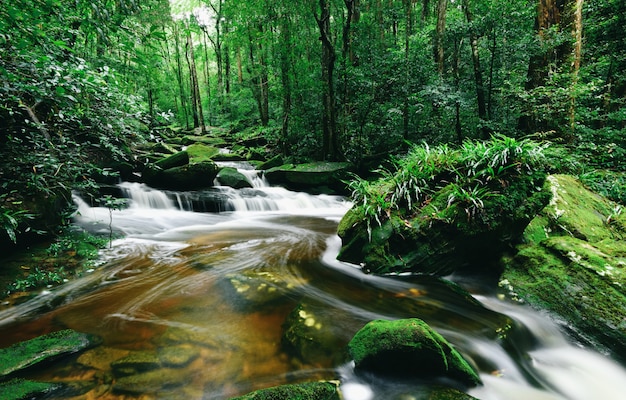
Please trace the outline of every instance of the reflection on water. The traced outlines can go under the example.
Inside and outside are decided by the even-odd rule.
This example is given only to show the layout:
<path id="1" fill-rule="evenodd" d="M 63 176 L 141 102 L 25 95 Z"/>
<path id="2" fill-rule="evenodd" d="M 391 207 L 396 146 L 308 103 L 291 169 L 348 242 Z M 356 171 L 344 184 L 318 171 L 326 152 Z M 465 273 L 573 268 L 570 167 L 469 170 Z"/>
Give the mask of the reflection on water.
<path id="1" fill-rule="evenodd" d="M 103 264 L 92 273 L 20 305 L 0 312 L 0 346 L 4 346 L 65 327 L 102 336 L 104 345 L 25 374 L 27 378 L 69 383 L 68 390 L 50 398 L 82 399 L 225 399 L 259 388 L 287 383 L 324 379 L 339 379 L 346 400 L 418 398 L 435 382 L 399 382 L 368 376 L 356 376 L 345 354 L 345 346 L 355 332 L 371 319 L 420 317 L 449 339 L 465 357 L 479 369 L 485 385 L 468 392 L 479 399 L 619 399 L 626 390 L 626 372 L 609 358 L 572 346 L 548 318 L 521 306 L 486 297 L 472 297 L 443 280 L 425 277 L 377 277 L 363 274 L 355 267 L 335 260 L 340 243 L 335 234 L 338 221 L 350 205 L 340 198 L 304 195 L 257 184 L 255 190 L 264 192 L 265 206 L 245 199 L 232 204 L 258 204 L 221 213 L 184 212 L 176 205 L 185 203 L 140 185 L 124 184 L 128 194 L 134 199 L 128 210 L 93 209 L 79 200 L 80 213 L 75 222 L 91 230 L 107 231 L 112 216 L 112 228 L 127 235 L 102 254 Z M 285 321 L 293 317 L 295 311 L 316 317 L 312 323 L 328 341 L 314 350 L 294 349 L 284 341 Z"/>

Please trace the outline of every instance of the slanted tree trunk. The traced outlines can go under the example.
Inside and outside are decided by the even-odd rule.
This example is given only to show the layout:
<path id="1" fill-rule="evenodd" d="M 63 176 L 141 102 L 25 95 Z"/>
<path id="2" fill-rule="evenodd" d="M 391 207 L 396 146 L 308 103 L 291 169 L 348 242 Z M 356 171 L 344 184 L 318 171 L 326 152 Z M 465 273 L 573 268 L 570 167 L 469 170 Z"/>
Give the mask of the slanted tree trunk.
<path id="1" fill-rule="evenodd" d="M 327 0 L 319 0 L 320 16 L 314 9 L 314 14 L 320 33 L 320 39 L 322 43 L 322 50 L 321 63 L 323 88 L 323 158 L 326 160 L 334 161 L 339 159 L 338 141 L 337 139 L 334 84 L 334 68 L 336 56 L 334 46 L 331 38 L 330 23 L 330 6 Z"/>

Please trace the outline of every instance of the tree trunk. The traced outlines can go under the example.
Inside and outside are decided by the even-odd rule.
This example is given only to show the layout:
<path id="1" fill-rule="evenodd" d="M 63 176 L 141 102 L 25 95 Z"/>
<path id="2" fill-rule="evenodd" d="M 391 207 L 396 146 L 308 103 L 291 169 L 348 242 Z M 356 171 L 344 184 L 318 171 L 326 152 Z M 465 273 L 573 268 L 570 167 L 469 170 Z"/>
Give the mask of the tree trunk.
<path id="1" fill-rule="evenodd" d="M 186 98 L 183 80 L 183 70 L 180 51 L 180 31 L 179 31 L 176 23 L 173 25 L 174 29 L 174 33 L 176 52 L 176 64 L 177 66 L 176 75 L 179 88 L 179 93 L 181 104 L 181 108 L 183 109 L 183 113 L 185 120 L 185 125 L 186 129 L 189 129 L 189 118 Z"/>
<path id="2" fill-rule="evenodd" d="M 291 27 L 291 21 L 288 13 L 282 16 L 282 23 L 280 33 L 280 43 L 281 41 L 280 54 L 281 80 L 283 93 L 282 111 L 281 144 L 282 154 L 286 156 L 288 151 L 289 120 L 292 104 L 292 92 L 291 75 L 292 55 L 291 50 L 292 46 Z"/>
<path id="3" fill-rule="evenodd" d="M 572 54 L 572 71 L 571 69 L 572 78 L 570 94 L 570 108 L 569 112 L 570 126 L 570 137 L 573 138 L 575 132 L 576 122 L 576 87 L 578 82 L 582 53 L 582 32 L 583 28 L 582 21 L 582 12 L 583 0 L 574 0 L 575 2 L 572 12 L 572 33 L 574 44 Z"/>
<path id="4" fill-rule="evenodd" d="M 481 137 L 484 139 L 488 139 L 490 135 L 488 129 L 484 123 L 488 118 L 487 112 L 485 91 L 480 59 L 478 44 L 478 38 L 472 26 L 473 16 L 469 7 L 469 0 L 463 0 L 462 6 L 470 29 L 470 44 L 476 89 L 477 98 L 478 114 L 481 125 Z"/>
<path id="5" fill-rule="evenodd" d="M 435 40 L 435 59 L 437 66 L 437 70 L 440 76 L 443 76 L 444 68 L 444 59 L 445 55 L 444 50 L 444 42 L 445 28 L 446 18 L 447 4 L 448 0 L 438 0 L 437 7 L 437 18 Z"/>
<path id="6" fill-rule="evenodd" d="M 404 59 L 405 67 L 404 76 L 405 80 L 404 85 L 404 89 L 403 122 L 403 137 L 406 145 L 408 145 L 409 133 L 409 124 L 410 120 L 409 115 L 409 98 L 410 94 L 409 87 L 411 79 L 410 68 L 410 38 L 412 34 L 413 26 L 413 0 L 404 0 L 406 24 L 404 43 Z"/>
<path id="7" fill-rule="evenodd" d="M 336 116 L 334 86 L 333 78 L 335 58 L 335 50 L 332 42 L 330 28 L 330 6 L 327 0 L 319 0 L 320 16 L 314 10 L 314 14 L 320 33 L 320 39 L 322 43 L 322 47 L 321 66 L 322 72 L 321 76 L 324 87 L 323 94 L 323 156 L 325 160 L 335 161 L 339 159 L 338 142 L 336 135 Z"/>
<path id="8" fill-rule="evenodd" d="M 194 128 L 200 127 L 202 134 L 206 134 L 201 98 L 199 89 L 195 58 L 191 36 L 191 32 L 189 31 L 187 36 L 186 55 L 190 73 L 190 77 L 192 98 L 192 103 L 194 107 Z"/>

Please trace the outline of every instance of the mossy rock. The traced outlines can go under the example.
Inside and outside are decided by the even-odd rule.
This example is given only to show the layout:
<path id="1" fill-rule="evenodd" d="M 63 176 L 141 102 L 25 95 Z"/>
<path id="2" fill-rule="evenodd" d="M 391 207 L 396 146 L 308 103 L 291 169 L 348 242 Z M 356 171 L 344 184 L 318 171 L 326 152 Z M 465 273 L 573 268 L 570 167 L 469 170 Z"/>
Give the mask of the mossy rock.
<path id="1" fill-rule="evenodd" d="M 29 367 L 50 361 L 62 356 L 78 352 L 97 345 L 101 342 L 101 339 L 93 335 L 82 333 L 68 329 L 47 334 L 30 340 L 17 343 L 7 348 L 0 349 L 0 377 L 6 376 Z"/>
<path id="2" fill-rule="evenodd" d="M 390 209 L 386 216 L 375 220 L 366 213 L 363 204 L 356 204 L 344 216 L 338 227 L 338 233 L 342 240 L 342 246 L 337 259 L 362 266 L 365 271 L 378 274 L 406 272 L 446 275 L 454 272 L 471 273 L 491 272 L 496 277 L 499 273 L 498 266 L 500 258 L 521 240 L 524 230 L 531 221 L 549 202 L 551 193 L 540 187 L 546 177 L 542 172 L 517 178 L 498 195 L 485 199 L 481 208 L 470 218 L 467 210 L 456 204 L 448 204 L 454 189 L 451 184 L 441 187 L 426 203 L 410 212 L 404 209 Z M 382 187 L 380 196 L 385 197 L 392 188 Z"/>
<path id="3" fill-rule="evenodd" d="M 574 332 L 587 341 L 612 350 L 623 358 L 626 350 L 626 244 L 623 240 L 626 232 L 623 215 L 616 213 L 618 205 L 586 189 L 574 176 L 557 175 L 548 177 L 546 186 L 553 194 L 553 200 L 529 225 L 524 234 L 525 244 L 518 246 L 518 252 L 514 257 L 502 259 L 505 267 L 500 286 L 507 287 L 512 296 L 525 300 L 537 307 L 549 310 L 567 322 Z"/>
<path id="4" fill-rule="evenodd" d="M 279 166 L 284 164 L 283 159 L 281 155 L 276 155 L 270 159 L 260 164 L 259 163 L 258 169 L 261 170 L 267 170 L 275 167 L 279 167 Z"/>
<path id="5" fill-rule="evenodd" d="M 298 164 L 286 164 L 268 169 L 264 174 L 270 183 L 283 186 L 289 189 L 296 190 L 303 190 L 315 193 L 331 192 L 338 193 L 346 193 L 347 191 L 344 181 L 349 178 L 349 173 L 353 167 L 350 163 L 330 162 L 314 162 L 316 163 Z"/>
<path id="6" fill-rule="evenodd" d="M 246 176 L 239 172 L 236 168 L 230 167 L 225 167 L 220 169 L 217 175 L 217 179 L 221 185 L 228 186 L 237 189 L 248 188 L 252 188 L 253 186 L 250 182 Z"/>
<path id="7" fill-rule="evenodd" d="M 356 371 L 366 371 L 384 375 L 411 377 L 419 378 L 430 377 L 444 377 L 453 379 L 468 386 L 475 386 L 481 384 L 481 380 L 476 372 L 464 358 L 439 334 L 431 328 L 422 320 L 415 318 L 391 321 L 381 320 L 371 321 L 355 334 L 348 346 L 349 353 L 354 360 Z"/>
<path id="8" fill-rule="evenodd" d="M 198 163 L 206 161 L 210 161 L 221 152 L 217 147 L 214 147 L 196 143 L 189 146 L 185 150 L 189 156 L 189 163 Z"/>
<path id="9" fill-rule="evenodd" d="M 147 393 L 167 393 L 177 388 L 187 385 L 189 381 L 193 378 L 186 369 L 173 368 L 163 368 L 125 376 L 116 379 L 111 386 L 114 393 L 146 394 Z"/>
<path id="10" fill-rule="evenodd" d="M 172 168 L 181 166 L 189 164 L 190 158 L 188 151 L 181 151 L 176 153 L 162 159 L 154 163 L 158 169 L 165 170 Z"/>
<path id="11" fill-rule="evenodd" d="M 240 397 L 233 398 L 230 400 L 341 400 L 337 383 L 333 382 L 322 381 L 320 382 L 311 382 L 296 384 L 289 384 L 255 391 Z"/>
<path id="12" fill-rule="evenodd" d="M 186 191 L 196 190 L 213 186 L 214 180 L 217 175 L 219 168 L 213 161 L 204 161 L 203 162 L 195 163 L 173 168 L 159 172 L 157 181 L 148 184 L 155 187 L 164 189 Z"/>
<path id="13" fill-rule="evenodd" d="M 5 400 L 18 400 L 36 398 L 54 391 L 62 385 L 56 383 L 38 382 L 16 378 L 9 381 L 0 383 L 0 399 Z"/>

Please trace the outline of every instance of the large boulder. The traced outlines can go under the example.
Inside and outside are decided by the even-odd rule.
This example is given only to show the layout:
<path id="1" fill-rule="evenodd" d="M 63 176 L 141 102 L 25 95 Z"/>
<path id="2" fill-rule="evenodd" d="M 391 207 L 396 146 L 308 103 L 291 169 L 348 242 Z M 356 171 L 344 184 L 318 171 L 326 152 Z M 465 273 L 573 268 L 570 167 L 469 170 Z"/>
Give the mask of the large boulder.
<path id="1" fill-rule="evenodd" d="M 142 174 L 143 181 L 150 186 L 161 189 L 180 190 L 184 191 L 195 190 L 213 186 L 214 180 L 218 173 L 219 168 L 210 158 L 219 152 L 219 150 L 205 145 L 195 144 L 183 151 L 173 154 L 145 167 Z"/>
<path id="2" fill-rule="evenodd" d="M 546 182 L 546 189 L 552 193 L 552 201 L 530 223 L 524 233 L 525 243 L 519 246 L 516 256 L 504 260 L 506 266 L 500 284 L 509 290 L 512 296 L 525 300 L 533 305 L 556 313 L 582 338 L 613 350 L 622 359 L 626 353 L 626 242 L 626 219 L 618 205 L 588 190 L 575 177 L 564 175 L 549 176 Z"/>
<path id="3" fill-rule="evenodd" d="M 355 334 L 347 347 L 355 363 L 355 370 L 387 375 L 421 378 L 430 377 L 450 378 L 468 386 L 475 386 L 481 384 L 480 378 L 476 372 L 464 358 L 451 346 L 449 342 L 420 319 L 414 318 L 391 321 L 383 320 L 371 321 Z"/>
<path id="4" fill-rule="evenodd" d="M 283 186 L 292 190 L 306 191 L 314 193 L 338 193 L 342 194 L 346 193 L 346 186 L 344 181 L 349 178 L 349 173 L 352 167 L 350 163 L 328 162 L 315 162 L 304 164 L 286 164 L 271 168 L 265 171 L 265 176 L 269 182 L 275 185 Z"/>
<path id="5" fill-rule="evenodd" d="M 402 272 L 411 272 L 444 275 L 457 271 L 479 271 L 492 270 L 497 275 L 496 267 L 503 253 L 507 252 L 520 240 L 525 228 L 531 220 L 549 201 L 550 193 L 540 189 L 545 175 L 537 172 L 511 181 L 509 185 L 501 189 L 501 193 L 497 196 L 476 200 L 481 202 L 477 214 L 469 215 L 470 207 L 466 208 L 459 204 L 451 204 L 450 199 L 456 195 L 454 182 L 445 185 L 432 195 L 431 199 L 414 213 L 409 215 L 403 209 L 391 209 L 381 222 L 368 222 L 366 206 L 357 203 L 343 217 L 338 227 L 338 234 L 342 239 L 342 247 L 338 256 L 340 260 L 362 265 L 364 271 L 379 274 Z"/>

